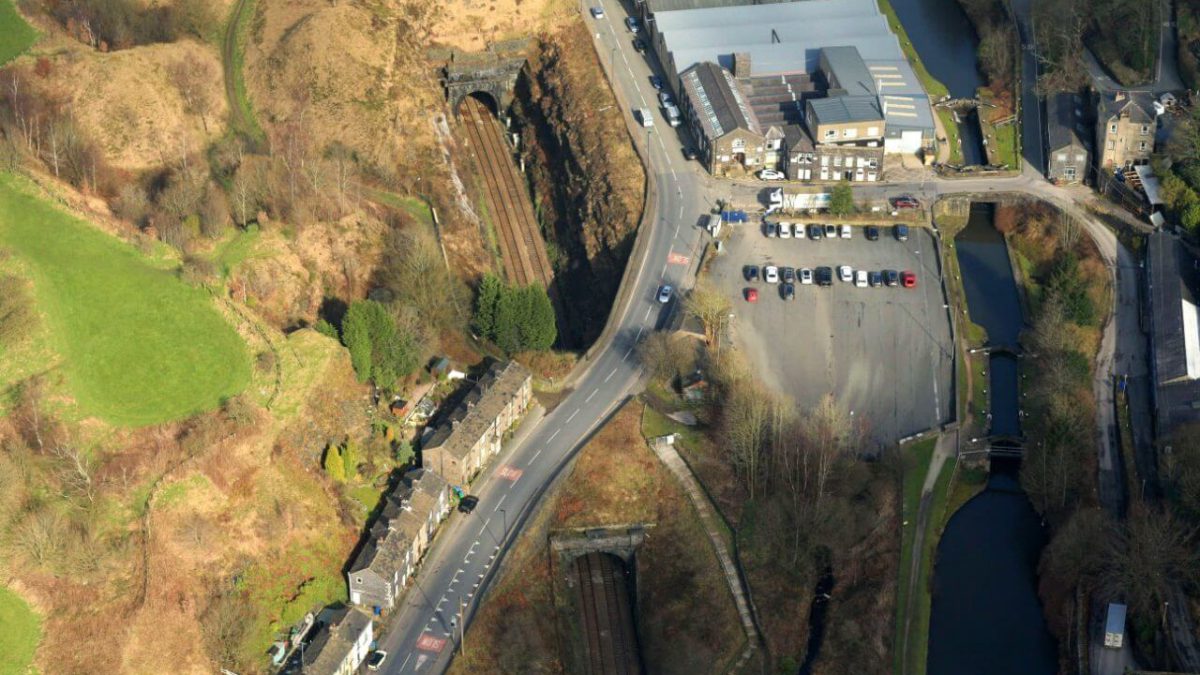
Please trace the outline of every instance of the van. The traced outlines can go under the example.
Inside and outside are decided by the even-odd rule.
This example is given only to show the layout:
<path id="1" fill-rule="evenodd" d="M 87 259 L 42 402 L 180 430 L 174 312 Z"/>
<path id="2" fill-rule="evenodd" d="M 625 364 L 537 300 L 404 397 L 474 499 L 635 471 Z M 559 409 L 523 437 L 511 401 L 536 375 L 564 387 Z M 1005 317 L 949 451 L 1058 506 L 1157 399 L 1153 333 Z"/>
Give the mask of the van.
<path id="1" fill-rule="evenodd" d="M 672 104 L 664 105 L 664 114 L 668 122 L 671 127 L 678 127 L 681 123 L 681 115 L 678 107 Z"/>
<path id="2" fill-rule="evenodd" d="M 653 127 L 653 119 L 649 109 L 641 108 L 636 109 L 636 115 L 640 122 L 642 127 L 647 128 Z"/>

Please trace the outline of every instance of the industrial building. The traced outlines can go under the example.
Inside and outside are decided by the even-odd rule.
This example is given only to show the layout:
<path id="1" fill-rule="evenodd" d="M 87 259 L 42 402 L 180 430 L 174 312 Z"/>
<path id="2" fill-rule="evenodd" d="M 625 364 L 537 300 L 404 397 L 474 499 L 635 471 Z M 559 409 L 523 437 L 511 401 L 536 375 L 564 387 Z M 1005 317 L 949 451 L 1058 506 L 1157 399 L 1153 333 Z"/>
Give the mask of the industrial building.
<path id="1" fill-rule="evenodd" d="M 1196 259 L 1187 252 L 1177 236 L 1159 230 L 1148 236 L 1147 257 L 1147 274 L 1152 353 L 1150 363 L 1152 371 L 1156 435 L 1160 438 L 1167 438 L 1182 425 L 1200 421 L 1200 308 L 1197 303 Z"/>
<path id="2" fill-rule="evenodd" d="M 716 0 L 646 0 L 640 4 L 646 34 L 696 134 L 703 161 L 714 174 L 727 174 L 768 168 L 786 171 L 790 178 L 806 180 L 878 180 L 882 176 L 882 153 L 915 153 L 933 148 L 936 139 L 933 113 L 927 97 L 874 0 L 812 0 L 758 4 Z"/>

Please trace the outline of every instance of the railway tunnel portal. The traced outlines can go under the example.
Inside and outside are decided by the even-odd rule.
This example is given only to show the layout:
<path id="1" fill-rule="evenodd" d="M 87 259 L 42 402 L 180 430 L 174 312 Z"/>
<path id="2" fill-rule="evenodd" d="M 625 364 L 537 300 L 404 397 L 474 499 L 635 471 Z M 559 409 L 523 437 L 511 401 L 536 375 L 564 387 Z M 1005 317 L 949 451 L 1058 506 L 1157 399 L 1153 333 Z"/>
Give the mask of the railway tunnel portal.
<path id="1" fill-rule="evenodd" d="M 468 97 L 473 97 L 485 103 L 493 114 L 502 118 L 512 102 L 517 81 L 526 61 L 525 53 L 529 45 L 529 39 L 517 39 L 491 45 L 482 52 L 467 52 L 451 51 L 443 70 L 443 80 L 447 101 L 456 115 L 462 116 L 462 106 Z"/>

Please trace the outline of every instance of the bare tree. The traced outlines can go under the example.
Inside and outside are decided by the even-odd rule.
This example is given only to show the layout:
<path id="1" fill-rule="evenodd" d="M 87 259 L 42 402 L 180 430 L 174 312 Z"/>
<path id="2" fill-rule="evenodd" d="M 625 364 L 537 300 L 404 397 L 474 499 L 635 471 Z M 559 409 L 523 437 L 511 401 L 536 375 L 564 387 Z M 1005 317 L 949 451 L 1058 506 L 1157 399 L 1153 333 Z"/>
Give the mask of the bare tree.
<path id="1" fill-rule="evenodd" d="M 56 460 L 58 476 L 63 485 L 65 496 L 69 498 L 78 496 L 84 499 L 89 507 L 95 503 L 97 485 L 94 479 L 95 464 L 92 455 L 71 439 L 61 438 L 51 446 L 50 453 Z"/>
<path id="2" fill-rule="evenodd" d="M 729 299 L 723 294 L 708 280 L 702 279 L 696 285 L 689 294 L 684 303 L 685 310 L 703 323 L 706 342 L 710 345 L 719 345 L 720 334 L 731 308 Z"/>
<path id="3" fill-rule="evenodd" d="M 168 65 L 168 73 L 172 82 L 178 90 L 184 102 L 185 110 L 200 117 L 204 131 L 208 134 L 207 118 L 215 104 L 213 93 L 213 86 L 219 75 L 215 67 L 208 60 L 183 58 Z"/>
<path id="4" fill-rule="evenodd" d="M 1157 617 L 1177 586 L 1194 588 L 1200 580 L 1200 554 L 1194 546 L 1196 527 L 1182 522 L 1167 513 L 1161 513 L 1138 505 L 1130 515 L 1124 528 L 1119 530 L 1108 549 L 1108 564 L 1101 578 L 1105 583 L 1123 593 L 1134 614 L 1145 618 Z"/>
<path id="5" fill-rule="evenodd" d="M 735 470 L 740 474 L 748 490 L 750 499 L 754 499 L 759 492 L 764 479 L 765 459 L 771 419 L 772 403 L 767 393 L 756 388 L 744 379 L 729 391 L 723 418 L 724 435 Z"/>
<path id="6" fill-rule="evenodd" d="M 811 461 L 812 473 L 811 487 L 813 491 L 814 508 L 819 511 L 827 493 L 829 484 L 840 461 L 851 453 L 858 440 L 855 426 L 849 414 L 837 404 L 832 394 L 826 394 L 821 399 L 817 406 L 810 411 L 801 424 L 803 441 L 812 457 Z"/>

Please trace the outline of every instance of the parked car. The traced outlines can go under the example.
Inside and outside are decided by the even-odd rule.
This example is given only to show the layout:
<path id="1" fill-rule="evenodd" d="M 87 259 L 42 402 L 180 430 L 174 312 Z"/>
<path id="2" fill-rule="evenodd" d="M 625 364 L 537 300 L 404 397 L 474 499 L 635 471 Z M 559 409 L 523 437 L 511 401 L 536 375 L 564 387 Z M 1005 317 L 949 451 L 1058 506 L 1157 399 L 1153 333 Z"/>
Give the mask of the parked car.
<path id="1" fill-rule="evenodd" d="M 813 282 L 813 271 L 808 268 L 801 268 L 799 271 L 799 277 L 801 285 L 811 285 Z"/>
<path id="2" fill-rule="evenodd" d="M 744 277 L 746 281 L 753 281 L 757 282 L 759 279 L 759 269 L 757 265 L 745 265 L 743 271 Z"/>
<path id="3" fill-rule="evenodd" d="M 683 146 L 682 151 L 683 157 L 687 160 L 691 161 L 696 159 L 698 155 L 696 149 L 690 146 Z"/>
<path id="4" fill-rule="evenodd" d="M 865 231 L 866 238 L 870 241 L 877 241 L 879 238 L 879 228 L 876 226 L 868 226 Z"/>
<path id="5" fill-rule="evenodd" d="M 839 278 L 842 282 L 853 282 L 853 271 L 851 267 L 847 265 L 843 265 L 838 268 Z"/>
<path id="6" fill-rule="evenodd" d="M 852 234 L 851 228 L 849 225 L 843 224 L 840 229 L 840 237 L 843 239 L 852 239 Z"/>
<path id="7" fill-rule="evenodd" d="M 753 288 L 744 288 L 744 296 L 747 302 L 752 303 L 756 303 L 758 298 L 758 293 L 757 289 Z"/>
<path id="8" fill-rule="evenodd" d="M 908 241 L 909 230 L 908 226 L 903 224 L 895 224 L 893 228 L 893 233 L 896 240 L 901 241 Z"/>
<path id="9" fill-rule="evenodd" d="M 816 274 L 817 284 L 825 287 L 832 286 L 833 282 L 833 272 L 832 268 L 825 266 L 816 268 Z"/>
<path id="10" fill-rule="evenodd" d="M 625 24 L 627 28 L 630 32 L 634 34 L 638 34 L 640 30 L 640 25 L 638 19 L 635 17 L 627 17 L 625 20 Z"/>
<path id="11" fill-rule="evenodd" d="M 915 209 L 920 207 L 920 202 L 914 197 L 910 195 L 902 195 L 892 199 L 891 203 L 894 209 Z"/>
<path id="12" fill-rule="evenodd" d="M 460 513 L 469 514 L 477 507 L 479 501 L 478 497 L 471 495 L 466 495 L 460 499 L 457 509 Z"/>
<path id="13" fill-rule="evenodd" d="M 770 169 L 764 169 L 759 172 L 758 176 L 760 180 L 769 181 L 783 180 L 787 177 L 781 172 Z"/>
<path id="14" fill-rule="evenodd" d="M 790 239 L 792 235 L 792 227 L 791 223 L 786 222 L 778 223 L 778 237 L 782 239 Z"/>
<path id="15" fill-rule="evenodd" d="M 901 283 L 904 288 L 915 288 L 917 285 L 917 277 L 913 272 L 905 270 L 900 275 Z"/>
<path id="16" fill-rule="evenodd" d="M 371 671 L 378 671 L 388 656 L 388 652 L 383 650 L 376 650 L 368 655 L 366 662 L 367 669 Z"/>
<path id="17" fill-rule="evenodd" d="M 781 293 L 784 300 L 794 300 L 795 296 L 795 289 L 793 283 L 784 283 L 781 289 Z"/>
<path id="18" fill-rule="evenodd" d="M 791 267 L 782 267 L 782 278 L 785 283 L 794 283 L 796 279 L 795 269 Z"/>
<path id="19" fill-rule="evenodd" d="M 593 18 L 598 20 L 605 18 L 605 13 L 603 8 L 599 6 L 594 6 L 590 8 L 590 12 Z"/>
<path id="20" fill-rule="evenodd" d="M 836 225 L 830 224 L 824 224 L 824 233 L 825 238 L 830 239 L 837 238 L 838 234 L 838 229 Z"/>
<path id="21" fill-rule="evenodd" d="M 866 270 L 856 270 L 854 278 L 855 287 L 864 288 L 868 286 L 868 276 Z"/>
<path id="22" fill-rule="evenodd" d="M 808 228 L 809 238 L 815 241 L 821 240 L 823 231 L 820 225 L 816 224 L 810 224 Z"/>
<path id="23" fill-rule="evenodd" d="M 669 302 L 672 296 L 673 290 L 672 286 L 668 284 L 663 284 L 660 288 L 657 295 L 657 301 L 662 304 L 665 304 Z"/>
<path id="24" fill-rule="evenodd" d="M 658 99 L 661 106 L 674 105 L 674 100 L 670 93 L 659 89 L 658 95 Z"/>
<path id="25" fill-rule="evenodd" d="M 631 42 L 636 52 L 640 54 L 645 54 L 646 50 L 646 44 L 640 38 L 636 38 Z"/>
<path id="26" fill-rule="evenodd" d="M 877 271 L 870 271 L 868 274 L 868 284 L 872 287 L 879 287 L 883 285 L 883 277 L 881 272 Z"/>
<path id="27" fill-rule="evenodd" d="M 777 267 L 773 265 L 767 265 L 764 269 L 764 280 L 765 282 L 774 284 L 779 282 L 779 271 Z"/>
<path id="28" fill-rule="evenodd" d="M 654 75 L 649 76 L 649 81 L 651 85 L 655 90 L 659 90 L 663 89 L 664 83 L 661 77 Z"/>
<path id="29" fill-rule="evenodd" d="M 773 237 L 777 236 L 778 232 L 778 225 L 774 222 L 769 221 L 765 223 L 765 233 L 767 237 Z"/>
<path id="30" fill-rule="evenodd" d="M 897 271 L 893 270 L 884 270 L 883 275 L 885 284 L 890 287 L 896 287 L 899 283 L 899 275 Z"/>

